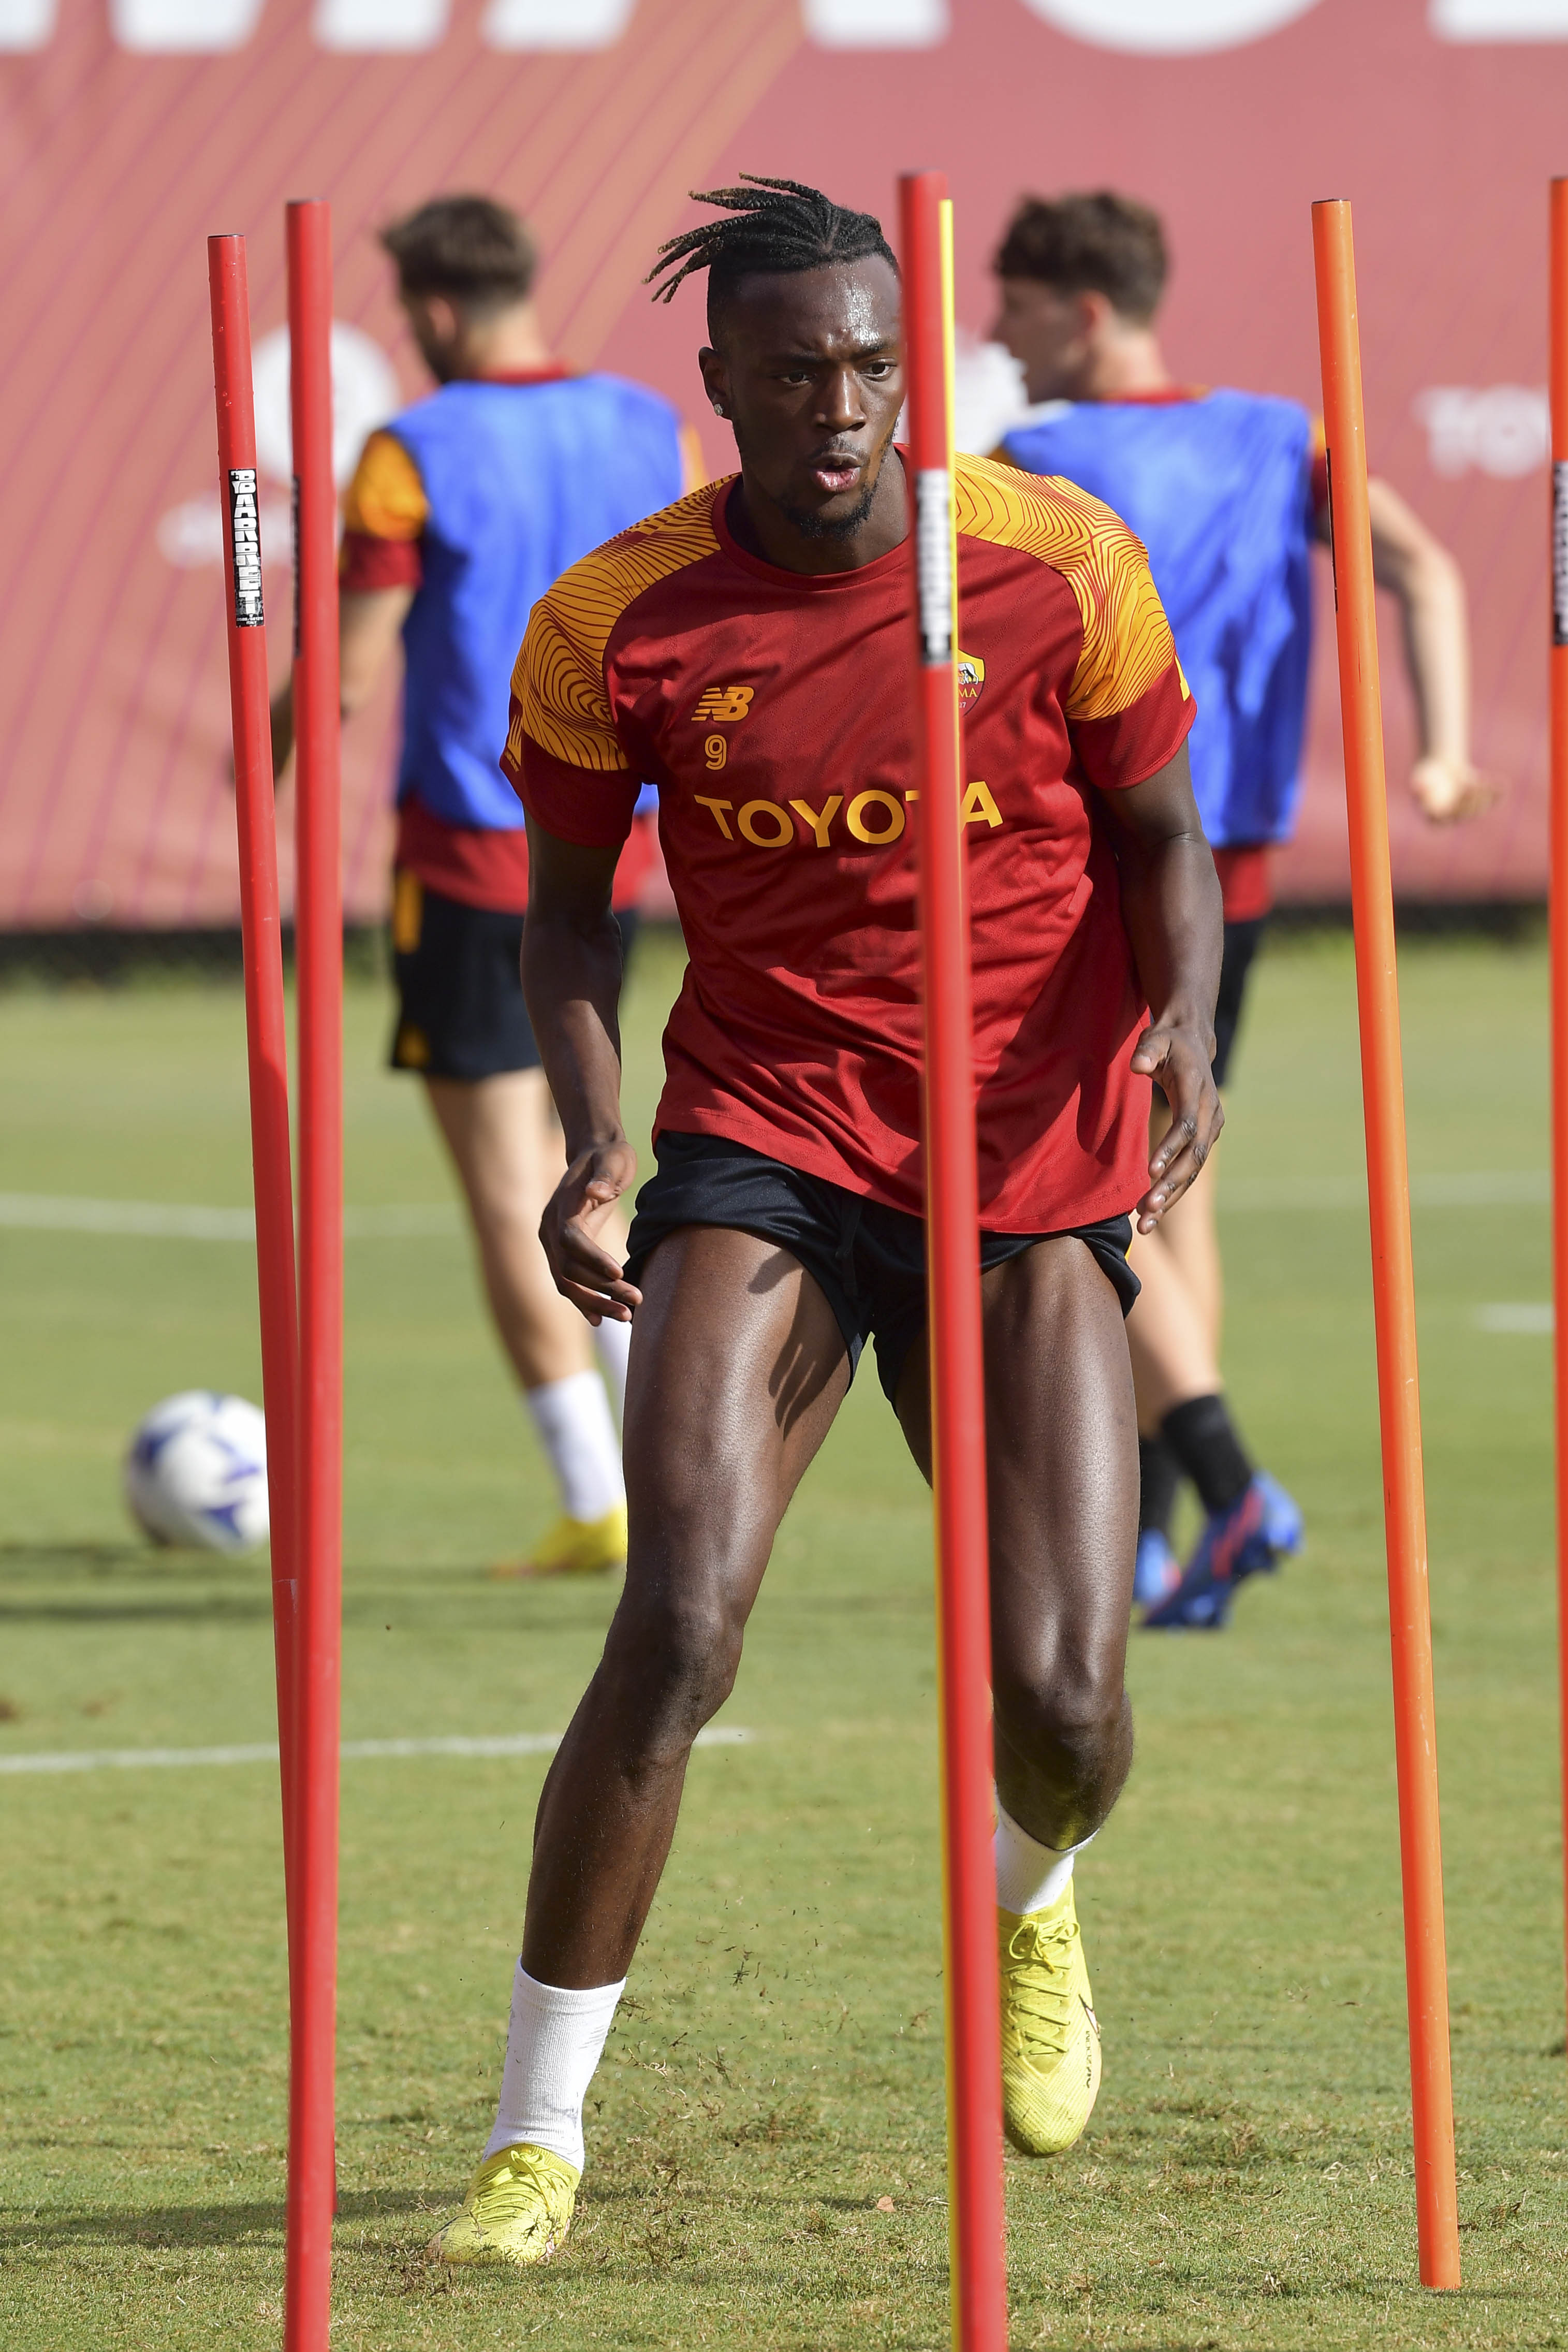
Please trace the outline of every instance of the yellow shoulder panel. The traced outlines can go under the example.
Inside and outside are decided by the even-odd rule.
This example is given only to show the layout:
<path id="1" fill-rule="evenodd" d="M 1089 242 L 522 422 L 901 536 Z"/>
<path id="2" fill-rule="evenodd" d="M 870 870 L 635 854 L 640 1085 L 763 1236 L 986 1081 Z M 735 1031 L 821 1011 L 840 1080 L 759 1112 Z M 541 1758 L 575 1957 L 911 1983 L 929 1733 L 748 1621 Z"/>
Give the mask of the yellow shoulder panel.
<path id="1" fill-rule="evenodd" d="M 1132 707 L 1175 659 L 1174 641 L 1140 541 L 1110 508 L 1061 478 L 1033 476 L 994 461 L 964 457 L 955 471 L 957 532 L 1028 552 L 1060 572 L 1079 604 L 1084 643 L 1065 708 L 1068 718 L 1087 720 L 1106 718 Z"/>
<path id="2" fill-rule="evenodd" d="M 417 466 L 405 446 L 392 434 L 379 429 L 369 436 L 344 498 L 345 529 L 392 541 L 411 542 L 421 537 L 428 519 L 428 503 Z"/>
<path id="3" fill-rule="evenodd" d="M 727 484 L 708 483 L 580 560 L 559 579 L 534 608 L 513 674 L 512 688 L 526 734 L 565 764 L 601 772 L 623 772 L 628 764 L 617 739 L 603 676 L 605 647 L 617 621 L 633 599 L 718 548 L 712 518 L 715 501 Z"/>

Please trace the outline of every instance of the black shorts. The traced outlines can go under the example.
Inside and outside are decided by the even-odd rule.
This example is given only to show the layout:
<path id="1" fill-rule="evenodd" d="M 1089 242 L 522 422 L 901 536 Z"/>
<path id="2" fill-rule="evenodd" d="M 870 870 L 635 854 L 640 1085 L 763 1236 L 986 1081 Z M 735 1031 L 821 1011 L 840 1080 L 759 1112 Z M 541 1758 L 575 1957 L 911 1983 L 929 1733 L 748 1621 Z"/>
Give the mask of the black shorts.
<path id="1" fill-rule="evenodd" d="M 539 1066 L 540 1057 L 526 1007 L 520 977 L 523 913 L 478 908 L 445 897 L 404 870 L 395 875 L 392 929 L 393 968 L 400 1005 L 389 1058 L 392 1067 L 432 1076 L 469 1082 Z M 634 912 L 617 911 L 624 957 L 628 954 L 638 919 Z"/>
<path id="2" fill-rule="evenodd" d="M 1216 1048 L 1213 1062 L 1213 1072 L 1217 1086 L 1224 1087 L 1237 1035 L 1249 971 L 1267 921 L 1266 916 L 1224 923 L 1222 963 L 1215 1015 Z"/>
<path id="3" fill-rule="evenodd" d="M 727 1139 L 666 1131 L 657 1140 L 657 1171 L 640 1190 L 629 1239 L 625 1277 L 635 1285 L 656 1245 L 673 1232 L 690 1225 L 725 1226 L 747 1232 L 787 1249 L 816 1281 L 833 1310 L 850 1356 L 852 1378 L 866 1339 L 873 1334 L 879 1378 L 892 1402 L 905 1357 L 927 1321 L 924 1221 L 852 1192 Z M 1125 1214 L 1063 1231 L 1086 1244 L 1116 1292 L 1125 1316 L 1141 1287 L 1127 1261 L 1132 1219 Z M 986 1272 L 1056 1234 L 980 1233 L 980 1265 Z"/>

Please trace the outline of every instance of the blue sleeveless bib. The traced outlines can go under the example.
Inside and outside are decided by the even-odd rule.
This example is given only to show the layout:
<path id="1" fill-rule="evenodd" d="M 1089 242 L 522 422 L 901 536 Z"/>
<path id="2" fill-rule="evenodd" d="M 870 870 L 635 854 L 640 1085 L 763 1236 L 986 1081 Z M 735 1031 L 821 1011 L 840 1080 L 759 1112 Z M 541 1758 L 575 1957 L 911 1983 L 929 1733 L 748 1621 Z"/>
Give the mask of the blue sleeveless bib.
<path id="1" fill-rule="evenodd" d="M 605 541 L 678 499 L 685 488 L 676 412 L 643 386 L 608 375 L 591 374 L 531 383 L 463 382 L 447 384 L 399 415 L 387 429 L 405 446 L 418 468 L 430 509 L 422 544 L 423 577 L 404 624 L 404 727 L 397 799 L 414 794 L 434 815 L 455 826 L 513 831 L 525 823 L 521 804 L 497 765 L 508 731 L 510 677 L 533 605 L 566 568 Z"/>
<path id="2" fill-rule="evenodd" d="M 1220 389 L 1186 401 L 1053 404 L 1005 436 L 1006 455 L 1030 471 L 1064 477 L 1105 501 L 1143 540 L 1197 709 L 1188 746 L 1196 795 L 1207 836 L 1216 846 L 1284 840 L 1291 831 L 1299 793 L 1311 639 L 1311 421 L 1305 410 L 1283 399 Z"/>

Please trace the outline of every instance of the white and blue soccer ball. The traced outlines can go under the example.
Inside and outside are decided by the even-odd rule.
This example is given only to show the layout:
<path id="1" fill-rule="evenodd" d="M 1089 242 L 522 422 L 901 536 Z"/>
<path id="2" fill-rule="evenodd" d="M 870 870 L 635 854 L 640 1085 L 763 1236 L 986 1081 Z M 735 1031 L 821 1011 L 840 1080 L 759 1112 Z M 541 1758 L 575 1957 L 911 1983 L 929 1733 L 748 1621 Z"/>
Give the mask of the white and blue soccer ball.
<path id="1" fill-rule="evenodd" d="M 124 1492 L 131 1514 L 144 1532 L 158 1543 L 236 1553 L 264 1544 L 269 1532 L 265 1420 L 261 1410 L 240 1397 L 199 1389 L 168 1397 L 149 1412 L 135 1431 L 124 1465 Z"/>

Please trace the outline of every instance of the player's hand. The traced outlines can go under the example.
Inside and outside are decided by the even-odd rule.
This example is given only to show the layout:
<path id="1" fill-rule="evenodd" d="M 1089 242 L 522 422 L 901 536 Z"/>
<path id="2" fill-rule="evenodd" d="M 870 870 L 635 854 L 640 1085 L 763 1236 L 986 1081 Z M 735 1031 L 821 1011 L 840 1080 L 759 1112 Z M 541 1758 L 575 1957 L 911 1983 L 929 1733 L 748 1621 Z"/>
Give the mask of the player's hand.
<path id="1" fill-rule="evenodd" d="M 538 1231 L 557 1289 L 595 1327 L 603 1319 L 629 1323 L 643 1294 L 622 1278 L 622 1265 L 603 1248 L 597 1237 L 616 1202 L 635 1180 L 636 1156 L 630 1144 L 623 1142 L 591 1147 L 574 1158 L 546 1207 Z"/>
<path id="2" fill-rule="evenodd" d="M 1412 793 L 1427 822 L 1436 825 L 1461 823 L 1481 813 L 1500 798 L 1500 785 L 1467 762 L 1437 753 L 1418 760 L 1411 772 Z"/>
<path id="3" fill-rule="evenodd" d="M 1207 1025 L 1175 1022 L 1149 1027 L 1142 1035 L 1131 1061 L 1134 1071 L 1152 1076 L 1165 1092 L 1172 1120 L 1149 1162 L 1150 1188 L 1136 1207 L 1137 1231 L 1152 1233 L 1161 1217 L 1197 1177 L 1223 1126 L 1224 1113 L 1212 1073 L 1213 1034 Z"/>

